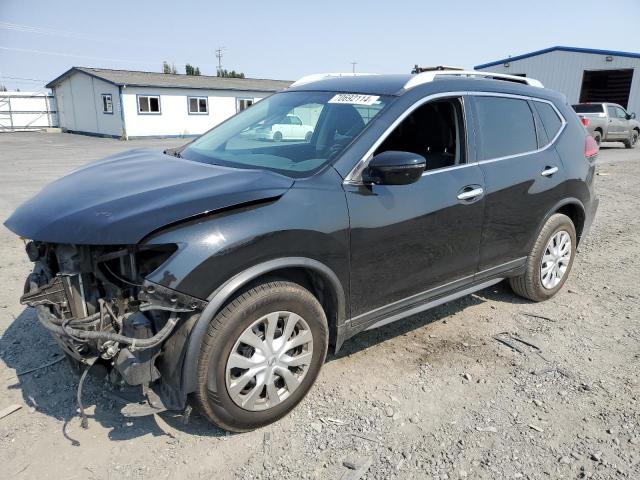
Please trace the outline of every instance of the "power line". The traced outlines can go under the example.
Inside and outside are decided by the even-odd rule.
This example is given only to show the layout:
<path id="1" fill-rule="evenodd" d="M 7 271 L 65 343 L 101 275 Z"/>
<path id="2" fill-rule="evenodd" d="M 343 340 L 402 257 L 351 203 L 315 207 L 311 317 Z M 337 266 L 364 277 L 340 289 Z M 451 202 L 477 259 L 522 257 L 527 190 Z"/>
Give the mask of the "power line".
<path id="1" fill-rule="evenodd" d="M 160 63 L 155 61 L 129 60 L 100 57 L 72 54 L 57 52 L 46 51 L 13 47 L 0 46 L 0 50 L 14 51 L 26 53 L 30 53 L 65 57 L 78 58 L 106 61 L 115 62 L 139 64 L 150 64 L 159 65 Z"/>

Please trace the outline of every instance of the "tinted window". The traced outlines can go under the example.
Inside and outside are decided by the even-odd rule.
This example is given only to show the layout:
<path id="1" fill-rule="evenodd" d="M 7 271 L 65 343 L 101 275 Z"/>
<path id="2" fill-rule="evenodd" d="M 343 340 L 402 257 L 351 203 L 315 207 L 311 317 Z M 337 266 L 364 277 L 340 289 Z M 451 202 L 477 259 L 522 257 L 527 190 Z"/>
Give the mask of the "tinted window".
<path id="1" fill-rule="evenodd" d="M 533 116 L 528 104 L 525 100 L 497 97 L 475 97 L 477 112 L 482 152 L 481 159 L 491 159 L 533 151 L 537 149 L 536 133 Z"/>
<path id="2" fill-rule="evenodd" d="M 616 117 L 616 111 L 615 107 L 611 106 L 607 106 L 608 116 L 614 118 Z"/>
<path id="3" fill-rule="evenodd" d="M 400 123 L 378 148 L 373 155 L 387 151 L 402 151 L 416 153 L 426 158 L 426 170 L 433 170 L 453 166 L 464 162 L 464 125 L 461 101 L 457 98 L 431 102 L 419 107 Z"/>
<path id="4" fill-rule="evenodd" d="M 580 104 L 578 105 L 573 105 L 573 109 L 578 113 L 604 113 L 603 104 Z"/>
<path id="5" fill-rule="evenodd" d="M 554 109 L 550 104 L 536 101 L 535 100 L 534 104 L 541 118 L 549 140 L 553 140 L 560 129 L 562 125 L 562 121 Z"/>

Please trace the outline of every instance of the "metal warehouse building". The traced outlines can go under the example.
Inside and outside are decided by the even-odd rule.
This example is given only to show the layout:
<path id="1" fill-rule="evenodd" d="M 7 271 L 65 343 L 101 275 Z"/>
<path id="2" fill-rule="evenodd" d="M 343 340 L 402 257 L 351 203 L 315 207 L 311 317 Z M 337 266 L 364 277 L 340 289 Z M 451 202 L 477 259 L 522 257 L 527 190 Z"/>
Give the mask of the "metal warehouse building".
<path id="1" fill-rule="evenodd" d="M 634 112 L 640 115 L 640 53 L 635 53 L 556 46 L 550 48 L 486 63 L 475 67 L 476 70 L 532 77 L 541 81 L 547 87 L 565 94 L 570 105 L 581 102 L 610 102 L 620 104 L 630 112 Z"/>
<path id="2" fill-rule="evenodd" d="M 228 78 L 89 68 L 74 67 L 49 83 L 47 87 L 52 89 L 56 100 L 59 125 L 63 130 L 68 132 L 120 138 L 191 136 L 200 134 L 261 99 L 290 85 L 290 81 Z"/>

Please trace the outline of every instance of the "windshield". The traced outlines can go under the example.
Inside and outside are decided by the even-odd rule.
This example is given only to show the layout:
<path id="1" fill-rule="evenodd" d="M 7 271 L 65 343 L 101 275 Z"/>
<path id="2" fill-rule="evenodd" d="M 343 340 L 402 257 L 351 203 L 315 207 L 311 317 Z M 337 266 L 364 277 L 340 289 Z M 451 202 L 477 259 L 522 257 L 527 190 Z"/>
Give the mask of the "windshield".
<path id="1" fill-rule="evenodd" d="M 573 109 L 578 113 L 604 113 L 603 104 L 576 104 L 578 105 L 573 105 Z"/>
<path id="2" fill-rule="evenodd" d="M 365 127 L 391 101 L 389 96 L 364 95 L 329 92 L 305 92 L 280 92 L 258 102 L 197 139 L 180 152 L 180 156 L 193 161 L 242 168 L 256 168 L 272 170 L 294 177 L 307 176 L 338 156 Z"/>

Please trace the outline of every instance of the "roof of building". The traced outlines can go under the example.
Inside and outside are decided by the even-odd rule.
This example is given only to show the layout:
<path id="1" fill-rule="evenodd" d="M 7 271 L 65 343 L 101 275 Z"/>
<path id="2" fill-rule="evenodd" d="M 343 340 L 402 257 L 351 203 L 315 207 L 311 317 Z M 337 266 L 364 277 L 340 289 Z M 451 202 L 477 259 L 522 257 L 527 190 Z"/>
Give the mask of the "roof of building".
<path id="1" fill-rule="evenodd" d="M 273 92 L 287 88 L 293 81 L 245 78 L 227 78 L 201 75 L 195 76 L 180 74 L 167 74 L 163 73 L 80 67 L 73 67 L 47 84 L 46 88 L 53 88 L 60 82 L 76 72 L 80 72 L 118 86 L 138 86 L 162 88 L 185 88 L 215 90 L 226 90 L 259 91 Z"/>
<path id="2" fill-rule="evenodd" d="M 610 50 L 605 50 L 559 46 L 554 46 L 547 48 L 516 56 L 506 58 L 475 66 L 474 69 L 481 69 L 505 63 L 545 54 L 554 51 L 563 51 L 577 53 L 581 53 L 601 55 L 626 57 L 635 58 L 640 58 L 640 53 L 625 52 Z"/>

